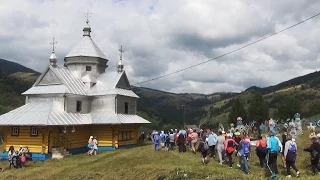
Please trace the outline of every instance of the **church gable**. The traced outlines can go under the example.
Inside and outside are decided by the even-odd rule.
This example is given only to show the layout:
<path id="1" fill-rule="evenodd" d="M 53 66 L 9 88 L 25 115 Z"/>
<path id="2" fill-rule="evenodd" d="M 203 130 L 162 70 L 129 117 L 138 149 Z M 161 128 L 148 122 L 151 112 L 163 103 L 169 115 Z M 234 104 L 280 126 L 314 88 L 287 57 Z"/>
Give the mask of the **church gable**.
<path id="1" fill-rule="evenodd" d="M 38 83 L 35 85 L 43 85 L 58 84 L 62 84 L 62 82 L 60 80 L 50 68 L 46 71 L 46 73 L 41 77 L 40 78 L 40 79 Z"/>
<path id="2" fill-rule="evenodd" d="M 116 88 L 129 89 L 131 89 L 131 86 L 129 82 L 125 72 L 124 71 L 116 85 Z"/>

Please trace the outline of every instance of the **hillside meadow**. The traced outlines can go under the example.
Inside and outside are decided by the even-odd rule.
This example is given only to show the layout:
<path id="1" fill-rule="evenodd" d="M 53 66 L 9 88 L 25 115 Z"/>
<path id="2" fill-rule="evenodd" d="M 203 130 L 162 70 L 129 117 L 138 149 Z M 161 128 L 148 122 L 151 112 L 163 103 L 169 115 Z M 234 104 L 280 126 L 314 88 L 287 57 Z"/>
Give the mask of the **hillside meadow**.
<path id="1" fill-rule="evenodd" d="M 71 180 L 90 179 L 156 179 L 160 180 L 169 179 L 253 179 L 267 179 L 269 173 L 267 169 L 262 169 L 258 167 L 258 161 L 256 156 L 253 152 L 249 162 L 250 170 L 250 175 L 246 175 L 234 164 L 234 169 L 229 169 L 227 165 L 218 165 L 217 159 L 212 159 L 207 166 L 201 165 L 199 154 L 194 155 L 189 150 L 187 153 L 181 154 L 176 151 L 164 151 L 164 149 L 158 152 L 153 152 L 151 143 L 146 143 L 135 148 L 129 149 L 121 149 L 110 152 L 103 152 L 95 156 L 87 156 L 86 154 L 74 155 L 62 160 L 48 160 L 44 162 L 28 162 L 26 169 L 7 169 L 7 161 L 2 161 L 0 165 L 4 170 L 1 174 L 1 179 L 7 179 L 5 180 L 16 179 L 67 179 Z M 311 172 L 309 158 L 309 153 L 303 152 L 302 148 L 310 144 L 308 134 L 305 134 L 297 139 L 298 147 L 298 157 L 297 166 L 301 173 L 301 179 L 315 179 L 315 176 L 311 176 Z M 282 168 L 280 157 L 278 160 L 280 174 L 278 179 L 285 179 L 285 169 Z"/>

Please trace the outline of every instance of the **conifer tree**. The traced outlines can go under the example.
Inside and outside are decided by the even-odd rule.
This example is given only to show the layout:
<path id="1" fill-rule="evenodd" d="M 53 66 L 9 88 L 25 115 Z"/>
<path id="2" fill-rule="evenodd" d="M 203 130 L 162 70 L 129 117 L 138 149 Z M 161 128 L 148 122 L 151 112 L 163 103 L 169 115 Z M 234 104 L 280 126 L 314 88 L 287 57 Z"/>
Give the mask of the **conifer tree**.
<path id="1" fill-rule="evenodd" d="M 248 109 L 248 116 L 250 121 L 255 121 L 259 124 L 260 124 L 266 120 L 269 119 L 269 111 L 267 102 L 265 101 L 263 97 L 260 93 L 256 93 L 251 101 L 251 102 Z"/>
<path id="2" fill-rule="evenodd" d="M 277 113 L 278 117 L 282 119 L 282 120 L 286 120 L 288 118 L 293 118 L 293 117 L 295 113 L 299 113 L 300 111 L 301 106 L 299 101 L 294 98 L 295 97 L 289 96 L 285 96 L 280 102 L 278 107 L 278 111 Z"/>
<path id="3" fill-rule="evenodd" d="M 232 108 L 230 113 L 228 117 L 229 124 L 230 123 L 236 123 L 237 116 L 238 117 L 242 117 L 242 118 L 244 122 L 247 121 L 247 114 L 244 108 L 243 104 L 240 99 L 239 97 L 235 99 L 232 105 Z"/>

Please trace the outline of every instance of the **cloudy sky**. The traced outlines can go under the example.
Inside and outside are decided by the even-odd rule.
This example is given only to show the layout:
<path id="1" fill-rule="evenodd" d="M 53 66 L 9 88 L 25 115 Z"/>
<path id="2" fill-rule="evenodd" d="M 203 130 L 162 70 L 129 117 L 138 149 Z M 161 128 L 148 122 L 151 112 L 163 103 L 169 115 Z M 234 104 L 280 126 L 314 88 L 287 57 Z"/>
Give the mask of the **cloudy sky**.
<path id="1" fill-rule="evenodd" d="M 11 0 L 1 4 L 0 9 L 0 57 L 8 60 L 18 62 L 41 73 L 49 63 L 48 59 L 51 53 L 50 41 L 54 35 L 58 42 L 56 51 L 59 63 L 63 65 L 63 58 L 82 37 L 85 20 L 84 13 L 89 9 L 92 13 L 90 20 L 90 25 L 92 29 L 92 38 L 109 59 L 108 71 L 115 71 L 115 65 L 119 58 L 118 48 L 123 45 L 125 51 L 124 56 L 125 69 L 132 84 L 163 75 L 207 60 L 223 54 L 294 24 L 320 12 L 320 2 L 316 0 L 270 0 L 266 1 L 244 0 L 235 0 L 229 1 L 217 0 L 72 0 Z M 251 86 L 269 86 L 302 75 L 316 71 L 320 65 L 319 47 L 320 41 L 320 16 L 290 30 L 235 53 L 180 73 L 147 83 L 139 85 L 143 86 L 173 92 L 209 93 L 227 91 L 241 91 Z"/>

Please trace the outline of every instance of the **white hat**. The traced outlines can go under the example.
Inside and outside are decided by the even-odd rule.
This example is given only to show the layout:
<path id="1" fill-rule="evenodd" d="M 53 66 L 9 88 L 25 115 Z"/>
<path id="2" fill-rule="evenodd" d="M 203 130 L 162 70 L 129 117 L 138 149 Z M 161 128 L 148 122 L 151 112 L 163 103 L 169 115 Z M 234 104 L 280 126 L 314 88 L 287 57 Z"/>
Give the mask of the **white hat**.
<path id="1" fill-rule="evenodd" d="M 292 141 L 295 142 L 295 139 L 293 138 L 292 137 Z"/>
<path id="2" fill-rule="evenodd" d="M 226 133 L 224 132 L 226 131 L 222 131 L 222 134 Z"/>
<path id="3" fill-rule="evenodd" d="M 90 136 L 90 139 L 93 139 L 93 136 Z"/>

